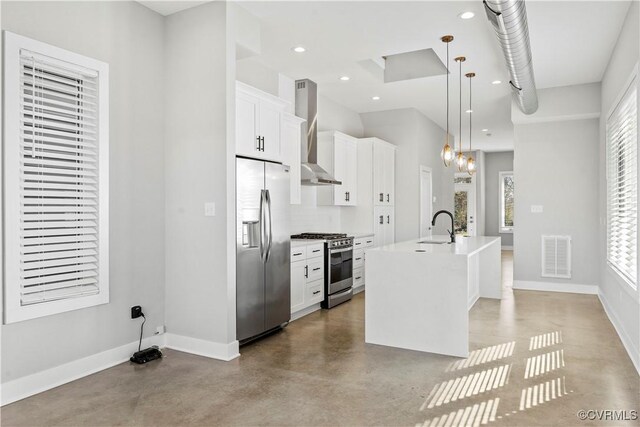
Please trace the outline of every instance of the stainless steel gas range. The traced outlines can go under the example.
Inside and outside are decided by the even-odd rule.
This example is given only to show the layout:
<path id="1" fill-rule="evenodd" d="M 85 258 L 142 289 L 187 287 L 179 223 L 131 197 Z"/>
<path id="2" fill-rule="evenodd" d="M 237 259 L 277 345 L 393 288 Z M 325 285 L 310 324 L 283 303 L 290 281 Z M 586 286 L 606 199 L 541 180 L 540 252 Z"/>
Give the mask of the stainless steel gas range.
<path id="1" fill-rule="evenodd" d="M 352 285 L 353 281 L 352 270 L 353 272 L 353 244 L 354 238 L 340 233 L 302 233 L 302 234 L 290 236 L 294 239 L 307 239 L 324 240 L 325 260 L 325 299 L 321 304 L 322 308 L 332 308 L 351 299 L 353 295 Z"/>

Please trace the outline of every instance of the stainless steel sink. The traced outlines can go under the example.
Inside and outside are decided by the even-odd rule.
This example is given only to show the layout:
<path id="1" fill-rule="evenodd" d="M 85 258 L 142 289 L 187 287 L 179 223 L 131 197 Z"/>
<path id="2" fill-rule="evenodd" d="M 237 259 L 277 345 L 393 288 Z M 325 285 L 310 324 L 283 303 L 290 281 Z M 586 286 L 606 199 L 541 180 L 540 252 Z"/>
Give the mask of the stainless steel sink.
<path id="1" fill-rule="evenodd" d="M 444 241 L 426 240 L 425 240 L 417 242 L 420 244 L 450 244 L 451 242 Z"/>

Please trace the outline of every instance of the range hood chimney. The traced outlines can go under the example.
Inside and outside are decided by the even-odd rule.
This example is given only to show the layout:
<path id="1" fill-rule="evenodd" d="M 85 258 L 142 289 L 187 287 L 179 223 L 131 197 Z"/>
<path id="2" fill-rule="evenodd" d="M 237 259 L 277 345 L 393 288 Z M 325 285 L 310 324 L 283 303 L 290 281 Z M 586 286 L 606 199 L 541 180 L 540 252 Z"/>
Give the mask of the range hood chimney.
<path id="1" fill-rule="evenodd" d="M 301 184 L 314 186 L 327 185 L 340 185 L 343 183 L 338 181 L 317 164 L 317 87 L 316 83 L 308 79 L 295 80 L 296 93 L 295 91 L 295 115 L 307 121 L 302 125 L 304 138 L 302 143 L 301 156 Z"/>

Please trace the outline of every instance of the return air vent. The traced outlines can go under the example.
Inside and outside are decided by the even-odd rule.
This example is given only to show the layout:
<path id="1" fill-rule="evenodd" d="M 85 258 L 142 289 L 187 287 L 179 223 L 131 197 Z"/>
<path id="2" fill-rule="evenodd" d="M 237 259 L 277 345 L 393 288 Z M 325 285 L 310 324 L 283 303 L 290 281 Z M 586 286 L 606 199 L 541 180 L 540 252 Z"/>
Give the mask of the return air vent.
<path id="1" fill-rule="evenodd" d="M 542 235 L 542 277 L 561 278 L 571 278 L 571 236 L 564 236 Z"/>

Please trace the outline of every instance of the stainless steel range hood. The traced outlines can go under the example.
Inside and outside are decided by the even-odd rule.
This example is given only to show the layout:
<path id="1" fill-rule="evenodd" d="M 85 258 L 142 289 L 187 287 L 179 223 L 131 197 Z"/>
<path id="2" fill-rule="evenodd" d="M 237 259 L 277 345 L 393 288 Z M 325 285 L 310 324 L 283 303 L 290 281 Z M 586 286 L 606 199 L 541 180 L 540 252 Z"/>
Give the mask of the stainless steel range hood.
<path id="1" fill-rule="evenodd" d="M 301 184 L 314 186 L 325 185 L 340 185 L 343 183 L 337 180 L 317 164 L 317 87 L 316 83 L 308 79 L 302 79 L 295 82 L 296 87 L 295 98 L 295 114 L 299 117 L 306 119 L 302 126 L 304 136 L 301 149 Z"/>

